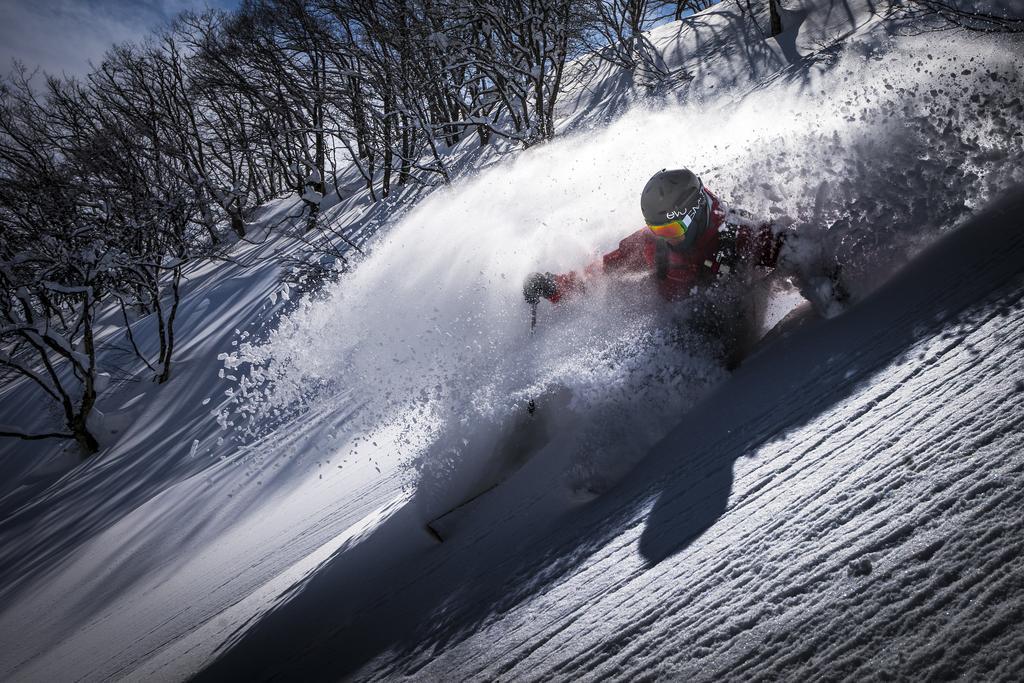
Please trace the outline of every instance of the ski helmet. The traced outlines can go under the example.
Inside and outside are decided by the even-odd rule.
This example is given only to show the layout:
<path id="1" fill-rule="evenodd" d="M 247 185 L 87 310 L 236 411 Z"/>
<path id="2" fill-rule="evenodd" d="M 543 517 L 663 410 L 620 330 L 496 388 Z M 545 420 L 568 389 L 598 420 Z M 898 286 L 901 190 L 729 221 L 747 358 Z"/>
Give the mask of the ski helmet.
<path id="1" fill-rule="evenodd" d="M 710 210 L 710 201 L 699 178 L 689 169 L 660 170 L 648 181 L 641 195 L 641 209 L 647 225 L 655 234 L 663 237 L 681 239 L 681 244 L 685 247 L 690 247 L 709 224 Z"/>

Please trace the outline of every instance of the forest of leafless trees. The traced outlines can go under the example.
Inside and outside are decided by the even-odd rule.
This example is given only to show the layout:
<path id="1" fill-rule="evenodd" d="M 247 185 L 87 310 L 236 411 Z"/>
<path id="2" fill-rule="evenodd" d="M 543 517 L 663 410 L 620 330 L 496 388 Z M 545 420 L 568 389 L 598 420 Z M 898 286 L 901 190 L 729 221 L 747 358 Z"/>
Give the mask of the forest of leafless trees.
<path id="1" fill-rule="evenodd" d="M 114 343 L 132 350 L 154 381 L 165 382 L 171 376 L 183 268 L 195 258 L 217 258 L 234 240 L 245 238 L 253 209 L 275 197 L 300 197 L 307 221 L 315 221 L 323 197 L 338 192 L 336 170 L 355 166 L 373 202 L 409 183 L 444 184 L 452 179 L 448 150 L 460 143 L 486 145 L 502 139 L 510 150 L 538 144 L 554 137 L 554 110 L 566 82 L 566 65 L 578 54 L 595 51 L 622 68 L 636 69 L 644 59 L 642 32 L 656 22 L 708 6 L 708 0 L 247 0 L 238 10 L 183 14 L 167 27 L 135 43 L 115 46 L 84 78 L 42 74 L 17 63 L 0 82 L 0 381 L 24 378 L 63 416 L 63 428 L 33 434 L 13 425 L 0 425 L 2 437 L 73 439 L 87 455 L 99 447 L 86 424 L 97 399 L 97 314 L 116 312 L 125 327 Z M 140 349 L 135 340 L 141 325 L 160 348 Z"/>

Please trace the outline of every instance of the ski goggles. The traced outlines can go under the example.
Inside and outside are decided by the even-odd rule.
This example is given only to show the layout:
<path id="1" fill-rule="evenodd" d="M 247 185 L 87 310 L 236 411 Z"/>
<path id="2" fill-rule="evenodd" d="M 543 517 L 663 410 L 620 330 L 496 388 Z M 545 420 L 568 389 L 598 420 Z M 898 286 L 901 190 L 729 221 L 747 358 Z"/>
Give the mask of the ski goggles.
<path id="1" fill-rule="evenodd" d="M 649 229 L 657 236 L 670 239 L 684 238 L 696 218 L 703 213 L 710 204 L 711 200 L 706 190 L 702 187 L 698 196 L 696 205 L 685 214 L 676 219 L 663 224 L 648 224 Z"/>
<path id="2" fill-rule="evenodd" d="M 668 223 L 657 225 L 648 224 L 649 229 L 657 236 L 672 239 L 685 237 L 688 226 L 684 224 L 681 220 L 675 220 Z"/>

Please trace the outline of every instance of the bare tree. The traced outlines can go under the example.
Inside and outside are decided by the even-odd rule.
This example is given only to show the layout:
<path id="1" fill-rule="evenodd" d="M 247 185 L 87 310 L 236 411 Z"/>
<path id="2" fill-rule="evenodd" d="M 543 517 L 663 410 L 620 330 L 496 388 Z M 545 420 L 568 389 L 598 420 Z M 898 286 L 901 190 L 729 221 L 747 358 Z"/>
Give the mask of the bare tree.
<path id="1" fill-rule="evenodd" d="M 981 11 L 974 7 L 965 7 L 954 0 L 909 0 L 906 5 L 896 6 L 910 16 L 925 21 L 935 18 L 939 23 L 933 27 L 939 29 L 951 26 L 984 33 L 1024 33 L 1024 17 Z"/>
<path id="2" fill-rule="evenodd" d="M 481 146 L 501 137 L 525 147 L 551 140 L 566 61 L 584 49 L 594 4 L 555 0 L 249 0 L 234 12 L 187 13 L 140 45 L 117 45 L 85 80 L 47 78 L 43 97 L 30 84 L 30 75 L 21 70 L 2 84 L 0 113 L 0 367 L 31 382 L 63 410 L 66 430 L 31 435 L 4 428 L 0 435 L 72 438 L 88 453 L 99 447 L 86 426 L 97 397 L 97 359 L 107 362 L 94 332 L 98 314 L 120 314 L 127 344 L 160 383 L 171 378 L 184 267 L 192 258 L 222 252 L 233 236 L 245 239 L 251 209 L 273 197 L 292 192 L 304 201 L 308 240 L 331 262 L 346 267 L 348 251 L 356 247 L 318 214 L 336 171 L 337 156 L 347 157 L 362 175 L 372 199 L 387 197 L 397 185 L 449 183 L 451 150 L 473 136 Z M 647 2 L 616 0 L 599 6 L 608 10 L 599 22 L 609 44 L 630 60 L 641 40 Z M 143 326 L 150 326 L 159 348 L 138 343 Z M 314 269 L 306 284 L 332 277 L 330 271 Z"/>
<path id="3" fill-rule="evenodd" d="M 602 59 L 633 72 L 643 62 L 645 53 L 642 44 L 645 40 L 644 31 L 648 28 L 649 0 L 595 0 L 592 5 L 592 30 L 591 45 Z"/>
<path id="4" fill-rule="evenodd" d="M 26 433 L 12 426 L 0 426 L 0 435 L 30 439 L 58 437 L 76 440 L 85 454 L 94 453 L 99 445 L 86 424 L 96 401 L 96 355 L 94 326 L 97 304 L 107 283 L 108 255 L 102 232 L 108 216 L 103 205 L 90 201 L 88 190 L 61 159 L 60 148 L 64 132 L 55 125 L 22 70 L 1 87 L 0 110 L 0 264 L 0 367 L 30 381 L 63 410 L 66 432 Z"/>
<path id="5" fill-rule="evenodd" d="M 689 14 L 699 12 L 712 6 L 721 1 L 719 0 L 650 0 L 651 9 L 654 10 L 653 22 L 659 21 L 667 16 L 671 16 L 673 20 L 678 21 Z"/>

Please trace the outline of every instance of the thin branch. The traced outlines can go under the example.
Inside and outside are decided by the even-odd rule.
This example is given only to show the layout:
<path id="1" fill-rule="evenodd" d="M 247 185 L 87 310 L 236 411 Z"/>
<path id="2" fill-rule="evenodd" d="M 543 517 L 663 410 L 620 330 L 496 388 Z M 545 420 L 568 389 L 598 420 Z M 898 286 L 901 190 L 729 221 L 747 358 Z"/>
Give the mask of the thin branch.
<path id="1" fill-rule="evenodd" d="M 71 439 L 75 438 L 73 434 L 67 433 L 61 433 L 27 434 L 16 431 L 6 431 L 6 428 L 0 427 L 0 437 L 9 437 L 18 438 L 24 440 L 41 440 L 50 438 Z"/>

